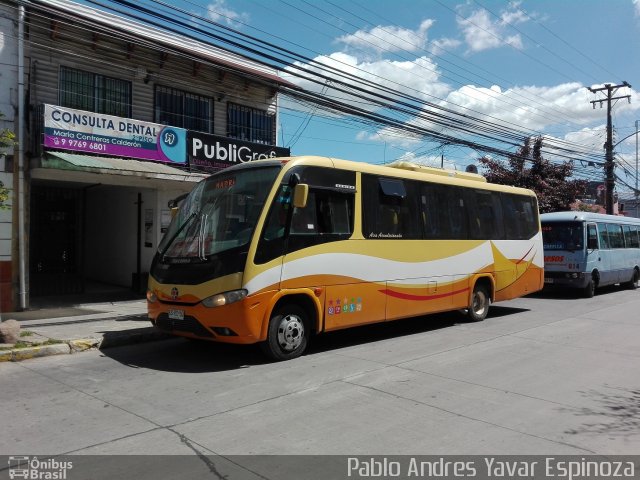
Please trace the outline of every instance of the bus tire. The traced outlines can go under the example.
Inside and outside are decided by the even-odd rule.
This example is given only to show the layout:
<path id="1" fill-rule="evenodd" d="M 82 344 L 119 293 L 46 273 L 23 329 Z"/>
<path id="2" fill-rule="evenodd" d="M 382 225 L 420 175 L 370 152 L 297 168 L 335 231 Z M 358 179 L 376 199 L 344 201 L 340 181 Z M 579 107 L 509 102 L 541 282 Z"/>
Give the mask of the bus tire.
<path id="1" fill-rule="evenodd" d="M 483 321 L 487 316 L 491 302 L 491 298 L 489 290 L 485 284 L 481 283 L 476 283 L 471 300 L 471 304 L 467 312 L 468 317 L 471 321 L 476 322 Z"/>
<path id="2" fill-rule="evenodd" d="M 633 290 L 638 288 L 638 284 L 640 280 L 640 274 L 638 269 L 636 267 L 633 272 L 631 280 L 622 284 L 624 287 Z"/>
<path id="3" fill-rule="evenodd" d="M 270 358 L 277 361 L 287 360 L 299 357 L 305 350 L 309 340 L 310 328 L 307 314 L 304 309 L 295 304 L 286 304 L 274 311 L 270 320 L 267 335 L 266 341 L 261 344 L 262 351 Z"/>
<path id="4" fill-rule="evenodd" d="M 584 298 L 590 298 L 594 297 L 596 288 L 596 284 L 595 279 L 591 278 L 588 283 L 583 289 L 582 293 Z"/>

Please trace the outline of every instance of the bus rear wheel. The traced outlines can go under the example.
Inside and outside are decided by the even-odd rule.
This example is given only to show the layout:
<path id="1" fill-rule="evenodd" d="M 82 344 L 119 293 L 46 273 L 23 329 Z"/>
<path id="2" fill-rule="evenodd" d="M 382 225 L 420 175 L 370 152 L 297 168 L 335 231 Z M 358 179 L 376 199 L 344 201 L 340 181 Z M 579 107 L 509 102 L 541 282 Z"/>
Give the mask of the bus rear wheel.
<path id="1" fill-rule="evenodd" d="M 636 289 L 638 288 L 638 284 L 640 280 L 640 274 L 638 270 L 639 269 L 634 269 L 634 271 L 631 280 L 622 284 L 625 287 L 629 289 Z"/>
<path id="2" fill-rule="evenodd" d="M 483 321 L 486 317 L 488 313 L 491 302 L 491 297 L 488 288 L 483 284 L 479 284 L 477 283 L 474 288 L 473 294 L 471 300 L 471 304 L 467 312 L 469 319 L 474 322 Z"/>
<path id="3" fill-rule="evenodd" d="M 310 330 L 306 312 L 300 306 L 293 304 L 289 304 L 277 309 L 271 317 L 269 324 L 266 341 L 261 344 L 261 348 L 266 355 L 272 359 L 278 361 L 291 359 L 299 357 L 305 350 L 308 343 Z"/>

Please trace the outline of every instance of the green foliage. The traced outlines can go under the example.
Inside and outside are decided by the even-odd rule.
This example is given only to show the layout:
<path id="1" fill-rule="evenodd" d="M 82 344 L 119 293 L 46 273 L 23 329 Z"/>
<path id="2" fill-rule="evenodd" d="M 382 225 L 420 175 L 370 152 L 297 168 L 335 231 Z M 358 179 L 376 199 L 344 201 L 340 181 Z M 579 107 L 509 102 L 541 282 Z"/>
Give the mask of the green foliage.
<path id="1" fill-rule="evenodd" d="M 487 157 L 483 157 L 478 160 L 485 171 L 484 175 L 489 182 L 527 188 L 533 190 L 538 197 L 540 212 L 544 213 L 557 211 L 570 210 L 577 197 L 583 195 L 587 186 L 587 182 L 583 180 L 569 180 L 573 172 L 573 164 L 569 161 L 558 163 L 552 163 L 542 157 L 541 151 L 543 141 L 541 136 L 534 139 L 528 138 L 515 154 L 510 155 L 506 162 Z"/>
<path id="2" fill-rule="evenodd" d="M 11 131 L 7 129 L 2 129 L 0 132 L 0 154 L 4 148 L 12 148 L 15 144 L 15 134 Z M 0 210 L 4 209 L 8 209 L 11 207 L 7 203 L 9 199 L 9 190 L 5 188 L 3 183 L 4 182 L 0 181 Z M 4 116 L 0 111 L 0 119 Z"/>

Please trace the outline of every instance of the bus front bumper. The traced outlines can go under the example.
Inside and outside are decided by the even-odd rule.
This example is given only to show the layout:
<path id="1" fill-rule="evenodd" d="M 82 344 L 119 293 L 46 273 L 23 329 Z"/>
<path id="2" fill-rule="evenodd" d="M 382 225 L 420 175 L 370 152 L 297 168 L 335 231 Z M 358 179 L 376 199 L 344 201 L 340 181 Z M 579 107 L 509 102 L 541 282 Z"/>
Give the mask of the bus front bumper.
<path id="1" fill-rule="evenodd" d="M 162 303 L 163 302 L 148 303 L 148 318 L 155 327 L 164 332 L 179 336 L 219 342 L 241 344 L 250 344 L 262 341 L 262 325 L 266 304 L 261 298 L 251 297 L 230 305 L 212 308 L 205 307 L 200 303 L 196 305 L 185 305 Z"/>
<path id="2" fill-rule="evenodd" d="M 589 275 L 584 272 L 557 272 L 544 270 L 544 284 L 545 288 L 550 287 L 575 288 L 585 288 L 589 280 Z"/>

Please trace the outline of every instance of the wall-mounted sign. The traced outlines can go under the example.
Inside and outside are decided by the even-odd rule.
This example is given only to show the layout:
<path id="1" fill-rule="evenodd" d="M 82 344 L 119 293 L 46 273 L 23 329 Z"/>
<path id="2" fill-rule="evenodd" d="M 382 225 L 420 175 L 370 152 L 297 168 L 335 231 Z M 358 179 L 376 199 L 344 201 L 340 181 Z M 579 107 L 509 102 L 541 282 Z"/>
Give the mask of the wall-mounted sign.
<path id="1" fill-rule="evenodd" d="M 184 164 L 186 163 L 186 130 L 179 128 L 131 119 L 49 105 L 44 105 L 44 146 L 51 148 L 87 152 L 97 154 L 119 156 L 148 160 Z"/>
<path id="2" fill-rule="evenodd" d="M 254 160 L 290 156 L 290 148 L 285 148 L 255 143 L 197 132 L 188 131 L 188 152 L 189 162 L 191 166 L 214 168 L 225 168 L 240 163 L 245 163 Z"/>

